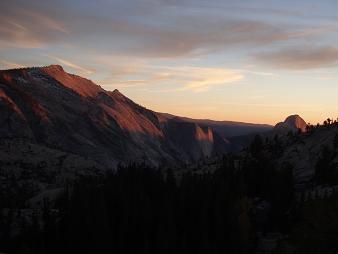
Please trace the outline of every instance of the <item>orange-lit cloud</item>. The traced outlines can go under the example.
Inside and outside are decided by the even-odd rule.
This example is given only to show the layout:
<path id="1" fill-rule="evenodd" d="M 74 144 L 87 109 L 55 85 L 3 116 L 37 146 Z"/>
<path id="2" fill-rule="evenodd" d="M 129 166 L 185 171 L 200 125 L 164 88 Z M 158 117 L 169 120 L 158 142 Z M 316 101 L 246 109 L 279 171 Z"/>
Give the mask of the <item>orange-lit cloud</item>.
<path id="1" fill-rule="evenodd" d="M 172 92 L 181 92 L 185 91 L 202 92 L 207 91 L 215 86 L 228 84 L 237 82 L 244 79 L 244 75 L 242 71 L 222 68 L 204 67 L 194 67 L 190 66 L 174 67 L 166 67 L 140 66 L 138 70 L 132 74 L 137 74 L 143 77 L 143 79 L 130 78 L 128 74 L 125 76 L 111 77 L 100 81 L 100 83 L 108 87 L 142 87 L 140 86 L 146 87 L 155 85 L 158 87 L 164 84 L 172 84 L 177 86 L 161 91 Z"/>
<path id="2" fill-rule="evenodd" d="M 201 92 L 208 91 L 212 87 L 218 85 L 222 85 L 239 81 L 244 79 L 244 75 L 238 71 L 219 68 L 191 67 L 183 67 L 176 70 L 180 73 L 185 81 L 183 82 L 183 86 L 184 87 L 177 89 L 181 91 L 190 90 L 196 92 Z"/>
<path id="3" fill-rule="evenodd" d="M 3 64 L 4 68 L 12 69 L 15 68 L 13 69 L 18 68 L 22 68 L 27 67 L 21 64 L 16 63 L 4 60 L 1 60 L 0 62 L 2 66 Z"/>

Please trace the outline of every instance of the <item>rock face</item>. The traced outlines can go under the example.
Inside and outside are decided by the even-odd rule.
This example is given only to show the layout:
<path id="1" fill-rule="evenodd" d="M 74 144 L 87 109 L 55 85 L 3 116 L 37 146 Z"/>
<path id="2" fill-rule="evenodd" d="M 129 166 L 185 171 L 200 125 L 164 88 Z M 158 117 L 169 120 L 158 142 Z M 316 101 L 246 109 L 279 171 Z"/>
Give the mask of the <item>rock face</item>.
<path id="1" fill-rule="evenodd" d="M 319 158 L 324 147 L 328 148 L 334 152 L 332 160 L 334 162 L 333 169 L 338 170 L 338 149 L 333 147 L 334 141 L 338 134 L 338 124 L 332 124 L 331 126 L 323 127 L 317 129 L 312 133 L 306 133 L 299 136 L 296 139 L 293 143 L 287 145 L 282 155 L 278 160 L 278 164 L 281 166 L 286 163 L 292 165 L 296 183 L 308 182 L 314 176 L 316 164 Z"/>
<path id="2" fill-rule="evenodd" d="M 290 132 L 288 131 L 296 132 L 300 130 L 302 132 L 306 132 L 307 125 L 305 121 L 298 115 L 291 115 L 286 118 L 284 122 L 281 122 L 275 125 L 277 126 L 274 127 L 274 131 L 281 132 Z"/>
<path id="3" fill-rule="evenodd" d="M 183 121 L 195 123 L 201 126 L 207 126 L 211 128 L 221 136 L 222 138 L 227 139 L 234 137 L 237 137 L 255 133 L 261 133 L 269 131 L 273 129 L 273 126 L 265 124 L 256 124 L 240 122 L 226 121 L 217 121 L 206 119 L 193 119 L 185 117 L 179 117 L 168 114 L 162 114 L 169 118 L 174 118 L 179 119 Z"/>
<path id="4" fill-rule="evenodd" d="M 156 166 L 161 163 L 170 164 L 175 164 L 194 161 L 206 156 L 224 153 L 228 144 L 216 133 L 210 128 L 179 119 L 173 119 L 147 109 L 135 103 L 116 90 L 112 92 L 106 91 L 91 81 L 65 72 L 61 66 L 52 65 L 45 67 L 0 71 L 0 138 L 21 139 L 62 151 L 90 158 L 108 167 L 113 167 L 120 162 L 146 162 Z"/>

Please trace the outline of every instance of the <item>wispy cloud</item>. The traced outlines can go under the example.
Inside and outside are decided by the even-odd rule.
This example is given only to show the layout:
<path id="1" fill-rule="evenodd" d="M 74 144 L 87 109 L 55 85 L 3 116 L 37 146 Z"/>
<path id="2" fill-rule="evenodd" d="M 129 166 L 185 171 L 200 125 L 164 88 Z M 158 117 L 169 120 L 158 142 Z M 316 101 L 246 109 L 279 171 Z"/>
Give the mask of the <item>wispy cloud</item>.
<path id="1" fill-rule="evenodd" d="M 48 57 L 58 62 L 63 65 L 71 68 L 83 74 L 89 75 L 94 73 L 95 71 L 91 69 L 83 67 L 68 60 L 64 59 L 54 56 L 48 55 Z"/>
<path id="2" fill-rule="evenodd" d="M 0 62 L 2 66 L 3 64 L 4 68 L 12 69 L 16 68 L 20 68 L 27 67 L 21 64 L 8 61 L 4 60 L 1 60 Z"/>
<path id="3" fill-rule="evenodd" d="M 212 87 L 218 85 L 222 85 L 239 81 L 244 79 L 244 75 L 236 70 L 224 69 L 220 68 L 190 67 L 183 67 L 176 70 L 182 76 L 183 82 L 183 87 L 178 89 L 178 91 L 183 91 L 190 90 L 194 92 L 203 92 L 207 91 Z"/>
<path id="4" fill-rule="evenodd" d="M 277 77 L 278 75 L 278 74 L 271 72 L 265 72 L 252 70 L 246 69 L 233 69 L 236 71 L 242 73 L 246 73 L 255 75 L 260 76 L 273 77 Z"/>
<path id="5" fill-rule="evenodd" d="M 66 28 L 65 24 L 62 22 L 57 20 L 38 12 L 30 10 L 23 10 L 22 13 L 27 16 L 32 20 L 38 24 L 40 24 L 40 28 L 42 27 L 57 31 L 67 34 L 70 34 L 70 32 L 68 28 Z"/>
<path id="6" fill-rule="evenodd" d="M 127 75 L 123 77 L 119 76 L 118 78 L 114 77 L 107 78 L 101 81 L 102 84 L 108 87 L 118 87 L 122 88 L 133 87 L 147 87 L 156 85 L 158 87 L 164 86 L 169 88 L 158 90 L 158 92 L 181 92 L 185 91 L 204 92 L 209 90 L 215 86 L 228 84 L 237 82 L 245 78 L 242 71 L 223 68 L 207 67 L 196 67 L 190 66 L 170 67 L 148 66 L 144 66 L 131 76 L 142 76 L 144 79 L 135 79 Z"/>
<path id="7" fill-rule="evenodd" d="M 25 9 L 20 6 L 8 4 L 9 5 L 4 5 L 0 4 L 1 9 L 0 24 L 0 42 L 7 47 L 32 48 L 38 48 L 48 44 L 52 44 L 64 38 L 60 35 L 69 35 L 70 31 L 66 27 L 64 23 L 52 17 L 34 10 Z"/>
<path id="8" fill-rule="evenodd" d="M 338 47 L 332 46 L 323 46 L 319 47 L 311 46 L 301 46 L 285 48 L 277 51 L 269 51 L 260 53 L 255 55 L 255 59 L 264 64 L 278 68 L 293 70 L 303 70 L 310 69 L 323 68 L 335 66 L 338 64 Z"/>
<path id="9" fill-rule="evenodd" d="M 117 43 L 118 53 L 123 54 L 145 57 L 160 58 L 175 58 L 194 55 L 204 55 L 213 52 L 231 48 L 242 47 L 261 47 L 291 41 L 300 41 L 320 36 L 324 36 L 338 30 L 338 26 L 320 26 L 312 28 L 302 27 L 291 27 L 284 24 L 271 24 L 265 21 L 253 20 L 243 18 L 239 19 L 224 18 L 224 17 L 205 18 L 201 20 L 199 16 L 184 17 L 186 16 L 179 16 L 172 19 L 170 23 L 161 23 L 161 25 L 151 23 L 143 24 L 140 22 L 133 22 L 129 20 L 117 21 L 111 21 L 103 20 L 98 23 L 88 24 L 88 26 L 100 33 L 108 40 L 115 40 L 112 38 L 107 38 L 107 35 L 112 34 L 126 41 L 125 45 Z M 115 52 L 115 48 L 107 45 L 101 45 L 103 50 Z M 106 22 L 112 25 L 107 26 Z"/>
<path id="10" fill-rule="evenodd" d="M 1 14 L 0 19 L 0 40 L 7 42 L 7 46 L 18 47 L 35 48 L 53 44 L 62 41 L 76 45 L 84 50 L 95 48 L 96 52 L 153 58 L 169 58 L 188 57 L 192 55 L 201 55 L 236 47 L 251 48 L 267 46 L 290 41 L 300 41 L 316 37 L 323 37 L 337 30 L 337 26 L 331 25 L 303 26 L 299 24 L 289 24 L 270 19 L 258 18 L 249 14 L 256 11 L 271 15 L 288 16 L 299 16 L 298 11 L 281 10 L 267 6 L 260 6 L 253 8 L 251 4 L 237 6 L 231 1 L 217 1 L 209 3 L 202 1 L 151 0 L 143 1 L 103 1 L 96 5 L 94 10 L 88 14 L 87 10 L 93 4 L 89 1 L 80 2 L 84 7 L 82 11 L 74 7 L 76 4 L 61 4 L 57 2 L 46 4 L 41 0 L 37 0 L 28 3 L 21 0 L 13 0 L 6 3 L 0 3 Z M 240 13 L 235 16 L 232 12 Z"/>

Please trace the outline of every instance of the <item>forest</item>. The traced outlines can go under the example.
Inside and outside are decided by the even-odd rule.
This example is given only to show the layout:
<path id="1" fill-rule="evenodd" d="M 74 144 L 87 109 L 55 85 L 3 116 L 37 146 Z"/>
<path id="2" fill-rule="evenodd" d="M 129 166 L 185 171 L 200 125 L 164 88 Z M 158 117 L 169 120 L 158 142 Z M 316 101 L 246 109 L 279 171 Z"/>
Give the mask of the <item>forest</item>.
<path id="1" fill-rule="evenodd" d="M 292 171 L 275 172 L 270 169 L 270 165 L 263 159 L 245 166 L 251 170 L 239 170 L 235 168 L 235 157 L 225 156 L 217 170 L 212 173 L 185 173 L 179 180 L 172 169 L 162 170 L 134 164 L 121 168 L 115 173 L 108 174 L 103 177 L 84 177 L 67 187 L 63 195 L 52 205 L 46 199 L 40 214 L 32 214 L 29 224 L 23 217 L 20 233 L 15 238 L 5 239 L 11 232 L 5 232 L 6 226 L 9 230 L 10 220 L 3 215 L 1 221 L 3 249 L 9 253 L 71 253 L 86 252 L 133 253 L 250 253 L 255 247 L 255 234 L 256 230 L 287 230 L 285 213 L 293 199 Z M 272 204 L 271 222 L 267 220 L 260 224 L 254 220 L 252 199 L 258 195 Z"/>
<path id="2" fill-rule="evenodd" d="M 320 201 L 296 195 L 292 166 L 286 162 L 281 171 L 275 168 L 275 163 L 278 158 L 283 145 L 277 136 L 270 140 L 265 140 L 257 134 L 244 156 L 228 154 L 222 157 L 218 163 L 215 171 L 189 170 L 179 175 L 177 169 L 152 168 L 144 164 L 121 165 L 117 171 L 97 176 L 83 176 L 66 185 L 61 195 L 53 202 L 45 198 L 40 209 L 26 209 L 24 202 L 15 202 L 7 195 L 0 195 L 1 206 L 0 221 L 0 248 L 6 253 L 169 253 L 254 253 L 260 246 L 262 239 L 272 234 L 278 235 L 278 245 L 274 248 L 283 254 L 290 241 L 296 243 L 299 253 L 311 253 L 305 232 L 310 232 L 310 236 L 314 238 L 313 247 L 321 250 L 334 249 L 338 227 L 325 228 L 321 225 L 310 231 L 314 208 L 320 208 L 315 221 L 321 221 L 329 218 L 333 226 L 338 220 L 337 216 L 332 217 L 337 199 L 336 194 Z M 313 184 L 337 184 L 335 171 L 329 161 L 333 159 L 334 150 L 324 147 L 317 163 Z M 321 206 L 313 202 L 322 202 Z M 297 135 L 289 138 L 297 139 Z M 15 206 L 9 209 L 11 204 Z"/>

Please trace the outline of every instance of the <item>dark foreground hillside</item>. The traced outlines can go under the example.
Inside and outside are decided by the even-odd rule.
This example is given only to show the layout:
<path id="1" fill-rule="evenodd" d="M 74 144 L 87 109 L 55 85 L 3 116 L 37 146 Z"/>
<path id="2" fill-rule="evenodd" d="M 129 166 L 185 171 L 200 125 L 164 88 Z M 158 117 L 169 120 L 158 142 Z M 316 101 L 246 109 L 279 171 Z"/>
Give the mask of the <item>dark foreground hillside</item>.
<path id="1" fill-rule="evenodd" d="M 338 170 L 336 162 L 338 143 L 338 135 L 324 146 L 318 156 L 313 177 L 300 187 L 295 178 L 292 164 L 286 161 L 278 164 L 284 152 L 299 143 L 307 143 L 313 136 L 329 130 L 336 131 L 337 125 L 319 126 L 304 134 L 291 134 L 283 139 L 277 136 L 265 140 L 258 135 L 247 150 L 241 154 L 225 156 L 211 165 L 208 161 L 196 167 L 176 170 L 149 167 L 144 164 L 121 167 L 116 173 L 79 175 L 74 180 L 67 183 L 56 194 L 54 190 L 39 198 L 35 197 L 28 202 L 19 198 L 23 195 L 22 189 L 11 186 L 17 194 L 10 196 L 3 190 L 0 196 L 0 251 L 7 253 L 305 253 L 335 253 L 338 247 Z"/>
<path id="2" fill-rule="evenodd" d="M 45 200 L 41 209 L 33 210 L 30 214 L 24 208 L 20 214 L 15 210 L 1 212 L 1 250 L 10 253 L 88 253 L 169 253 L 248 253 L 255 249 L 255 230 L 259 228 L 252 216 L 253 203 L 246 190 L 244 173 L 237 171 L 229 164 L 232 160 L 224 159 L 223 165 L 213 174 L 185 174 L 177 185 L 173 173 L 170 169 L 164 173 L 144 166 L 132 166 L 119 170 L 117 174 L 113 174 L 102 178 L 84 178 L 65 191 L 54 204 Z M 273 205 L 277 199 L 283 199 L 287 208 L 292 199 L 291 177 L 285 174 L 281 183 L 271 186 L 286 186 L 276 197 L 277 191 L 271 189 Z M 15 231 L 11 225 L 13 216 L 19 224 Z M 280 224 L 270 225 L 279 230 Z"/>

